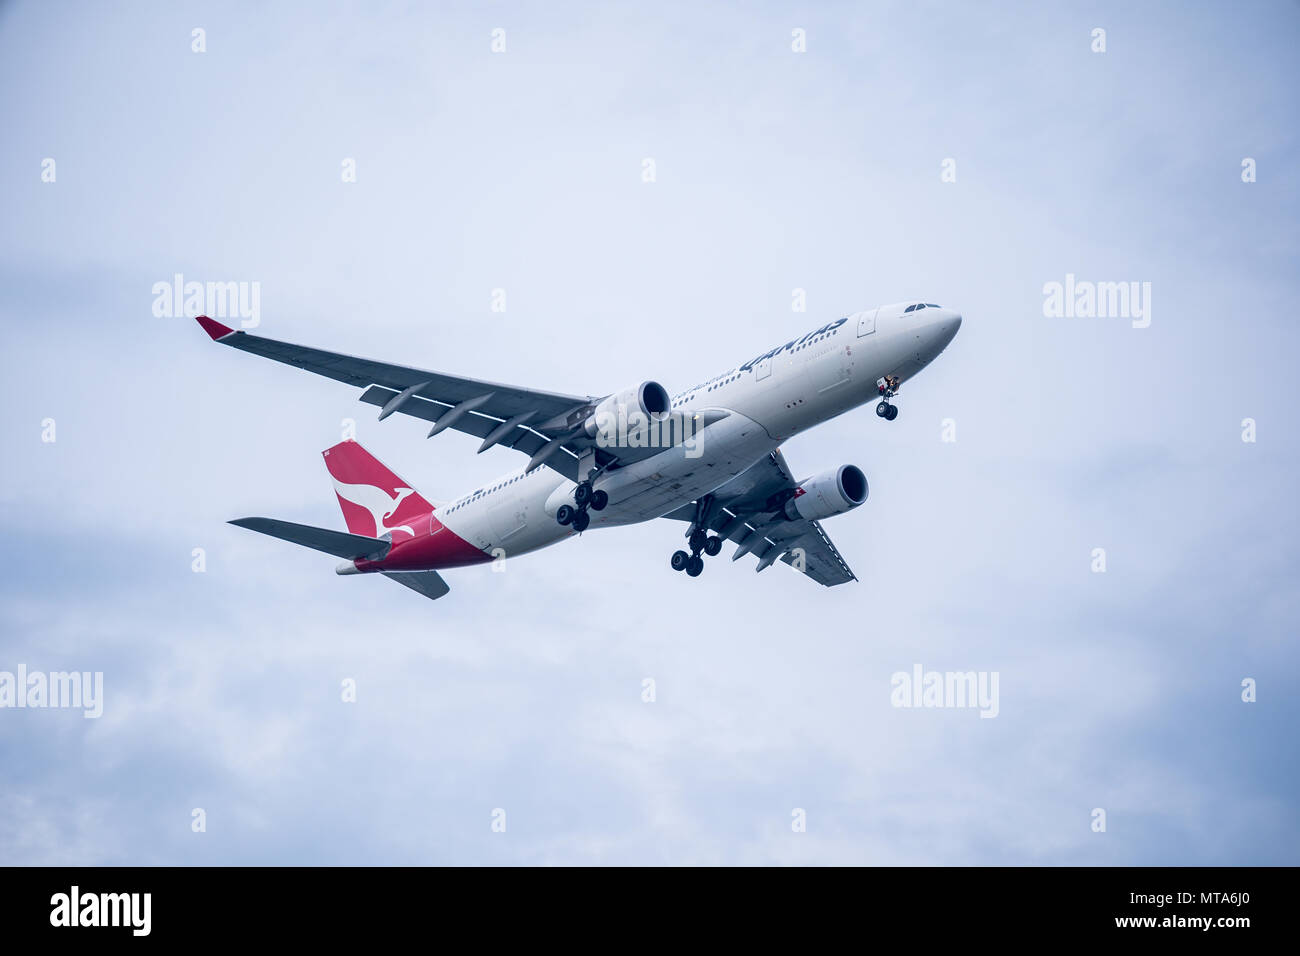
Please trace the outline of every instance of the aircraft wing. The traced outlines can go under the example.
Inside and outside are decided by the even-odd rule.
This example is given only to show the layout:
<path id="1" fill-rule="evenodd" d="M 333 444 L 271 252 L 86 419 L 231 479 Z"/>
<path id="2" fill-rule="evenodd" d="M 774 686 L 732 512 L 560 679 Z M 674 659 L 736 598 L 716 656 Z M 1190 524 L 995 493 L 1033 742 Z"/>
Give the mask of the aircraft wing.
<path id="1" fill-rule="evenodd" d="M 706 524 L 708 529 L 739 545 L 732 560 L 753 553 L 758 559 L 757 570 L 761 571 L 778 559 L 826 587 L 858 580 L 817 521 L 786 519 L 782 511 L 785 502 L 794 495 L 798 486 L 781 452 L 777 449 L 713 493 Z M 698 505 L 693 503 L 663 516 L 675 520 L 694 521 Z"/>
<path id="2" fill-rule="evenodd" d="M 573 431 L 590 415 L 598 399 L 526 389 L 370 360 L 282 342 L 232 329 L 203 315 L 197 320 L 214 341 L 364 389 L 360 401 L 380 407 L 380 420 L 398 412 L 434 423 L 430 436 L 448 428 L 484 439 L 480 452 L 498 444 L 521 451 L 572 480 L 578 480 L 578 455 L 595 447 L 595 441 Z M 603 463 L 606 453 L 597 450 L 597 463 Z"/>

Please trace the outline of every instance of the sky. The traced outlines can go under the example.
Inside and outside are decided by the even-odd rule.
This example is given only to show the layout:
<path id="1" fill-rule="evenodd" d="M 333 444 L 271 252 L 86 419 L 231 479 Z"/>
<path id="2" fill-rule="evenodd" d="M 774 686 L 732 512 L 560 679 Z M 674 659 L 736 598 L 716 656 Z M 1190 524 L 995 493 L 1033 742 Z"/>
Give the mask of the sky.
<path id="1" fill-rule="evenodd" d="M 1298 155 L 1300 7 L 1292 3 L 996 4 L 40 4 L 0 5 L 0 408 L 6 465 L 1 483 L 0 670 L 102 672 L 102 717 L 71 709 L 0 709 L 0 864 L 1245 865 L 1300 863 L 1296 575 Z M 334 576 L 335 560 L 226 525 L 251 514 L 343 528 L 319 453 L 354 427 L 358 439 L 429 498 L 451 499 L 524 464 L 519 455 L 395 416 L 379 424 L 350 387 L 213 345 L 186 315 L 156 315 L 154 285 L 175 277 L 258 286 L 258 334 L 408 365 L 565 393 L 602 395 L 651 378 L 675 393 L 839 316 L 892 301 L 934 301 L 964 314 L 962 330 L 942 357 L 903 389 L 892 424 L 865 407 L 790 440 L 782 450 L 800 476 L 853 462 L 871 481 L 867 504 L 824 525 L 860 581 L 827 590 L 785 567 L 712 559 L 698 580 L 669 569 L 684 527 L 668 520 L 588 534 L 504 565 L 446 572 L 452 593 L 434 603 L 379 578 Z M 894 707 L 893 675 L 917 668 L 998 675 L 999 710 Z M 1047 315 L 1045 286 L 1068 279 L 1149 287 L 1149 320 Z"/>

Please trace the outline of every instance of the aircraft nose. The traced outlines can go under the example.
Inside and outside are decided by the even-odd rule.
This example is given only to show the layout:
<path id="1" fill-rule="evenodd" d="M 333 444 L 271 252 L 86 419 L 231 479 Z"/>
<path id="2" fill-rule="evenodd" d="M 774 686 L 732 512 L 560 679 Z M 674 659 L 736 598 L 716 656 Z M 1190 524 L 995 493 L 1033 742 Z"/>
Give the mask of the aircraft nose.
<path id="1" fill-rule="evenodd" d="M 937 333 L 936 338 L 939 349 L 945 348 L 956 335 L 962 324 L 962 315 L 956 311 L 944 309 L 935 324 Z"/>

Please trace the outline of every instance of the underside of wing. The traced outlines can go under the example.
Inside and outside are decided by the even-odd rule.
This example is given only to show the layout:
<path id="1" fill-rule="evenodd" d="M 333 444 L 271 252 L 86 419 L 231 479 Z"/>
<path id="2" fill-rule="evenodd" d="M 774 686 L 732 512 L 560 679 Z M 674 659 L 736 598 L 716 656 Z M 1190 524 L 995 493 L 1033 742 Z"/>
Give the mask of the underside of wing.
<path id="1" fill-rule="evenodd" d="M 579 428 L 592 412 L 596 400 L 589 396 L 567 395 L 494 383 L 375 361 L 269 339 L 229 328 L 207 317 L 199 317 L 199 324 L 219 343 L 364 389 L 361 401 L 379 407 L 380 421 L 397 412 L 433 422 L 429 437 L 450 428 L 483 439 L 480 452 L 499 444 L 530 455 L 530 468 L 544 464 L 576 481 L 580 458 L 593 455 L 597 465 L 609 457 Z"/>
<path id="2" fill-rule="evenodd" d="M 670 519 L 695 522 L 703 510 L 703 527 L 738 545 L 732 560 L 752 554 L 757 558 L 757 570 L 762 571 L 779 559 L 824 586 L 833 586 L 857 579 L 817 520 L 789 520 L 783 509 L 786 503 L 798 493 L 798 486 L 780 450 L 768 455 L 709 496 L 709 500 L 691 503 L 664 516 Z"/>

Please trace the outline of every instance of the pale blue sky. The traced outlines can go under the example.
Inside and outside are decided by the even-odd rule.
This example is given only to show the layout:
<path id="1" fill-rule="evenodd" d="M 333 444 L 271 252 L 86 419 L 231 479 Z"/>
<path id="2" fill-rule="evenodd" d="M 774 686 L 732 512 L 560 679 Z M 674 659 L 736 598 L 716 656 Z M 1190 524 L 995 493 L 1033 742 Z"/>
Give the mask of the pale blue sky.
<path id="1" fill-rule="evenodd" d="M 0 7 L 0 318 L 6 335 L 0 520 L 9 557 L 0 585 L 0 669 L 103 670 L 105 714 L 0 710 L 0 863 L 584 863 L 1297 864 L 1296 803 L 1296 468 L 1298 7 L 1294 4 L 804 4 L 58 5 L 16 2 Z M 848 311 L 913 297 L 961 309 L 966 323 L 947 354 L 905 389 L 892 425 L 864 409 L 790 442 L 784 451 L 801 475 L 851 461 L 868 473 L 871 499 L 826 527 L 862 581 L 827 591 L 787 570 L 718 559 L 694 582 L 667 567 L 683 529 L 668 521 L 593 535 L 491 570 L 449 572 L 452 594 L 433 604 L 384 580 L 336 578 L 332 561 L 225 525 L 247 513 L 342 527 L 319 455 L 352 416 L 366 445 L 430 497 L 449 498 L 523 461 L 397 417 L 378 425 L 352 389 L 213 346 L 191 321 L 153 317 L 151 286 L 179 271 L 189 279 L 259 281 L 264 335 L 553 391 L 602 393 L 651 377 L 676 391 Z M 892 709 L 889 676 L 913 667 L 999 672 L 1001 715 Z M 1042 286 L 1065 278 L 1152 283 L 1152 322 L 1044 318 Z M 1259 680 L 1258 703 L 1240 702 L 1242 678 Z M 338 701 L 343 678 L 359 682 L 355 706 Z M 208 832 L 190 832 L 191 808 L 207 810 Z M 1092 808 L 1108 810 L 1107 833 L 1090 832 Z M 1241 182 L 1242 157 L 1258 161 L 1258 183 Z M 1107 549 L 1107 573 L 1089 572 L 1093 548 Z M 488 310 L 494 287 L 508 291 L 506 314 Z M 807 810 L 808 833 L 791 833 L 792 808 Z M 793 288 L 807 289 L 808 313 L 791 313 Z M 1107 53 L 1090 51 L 1092 28 L 1107 29 Z M 792 29 L 807 30 L 807 53 L 790 52 Z M 658 701 L 641 703 L 642 678 L 657 680 Z M 191 53 L 192 28 L 206 29 L 207 53 Z M 507 809 L 507 833 L 489 831 L 495 807 Z M 1240 441 L 1244 417 L 1258 421 L 1258 442 Z M 207 572 L 191 572 L 192 548 L 206 548 Z M 57 442 L 41 443 L 42 419 L 56 419 Z M 359 181 L 340 183 L 340 162 L 351 157 Z"/>

